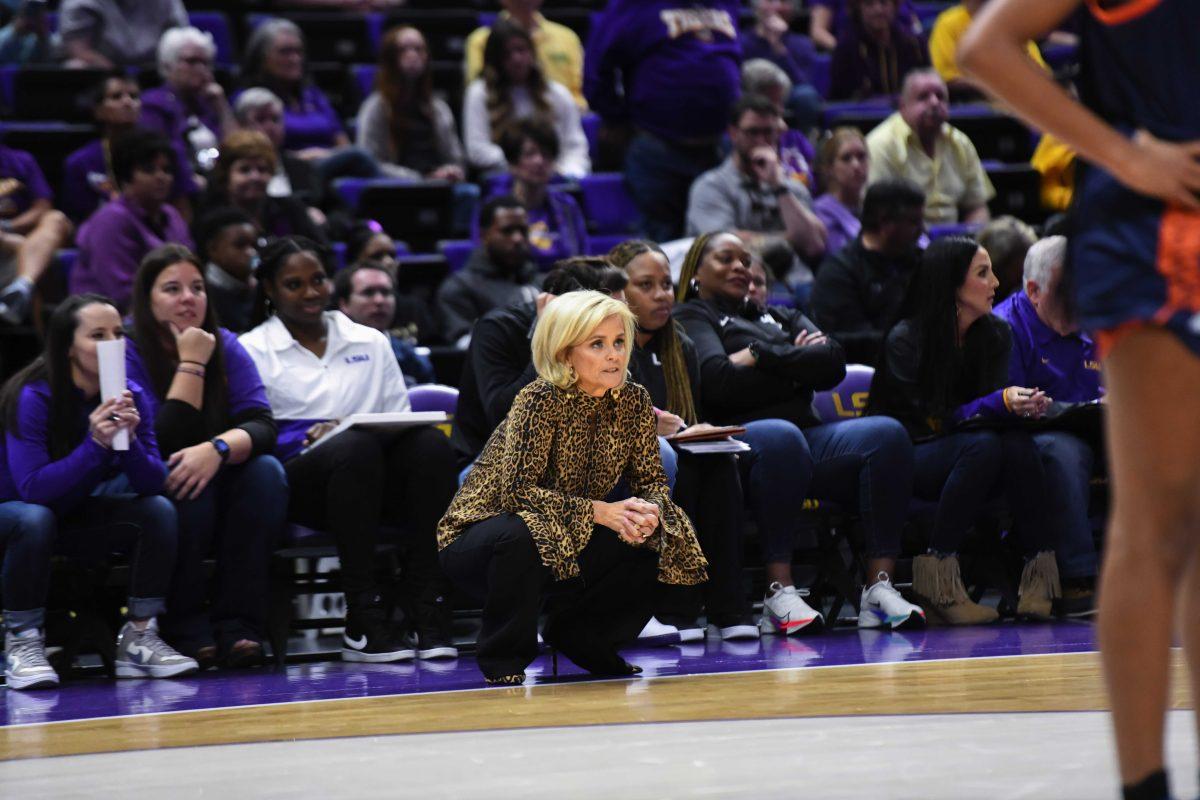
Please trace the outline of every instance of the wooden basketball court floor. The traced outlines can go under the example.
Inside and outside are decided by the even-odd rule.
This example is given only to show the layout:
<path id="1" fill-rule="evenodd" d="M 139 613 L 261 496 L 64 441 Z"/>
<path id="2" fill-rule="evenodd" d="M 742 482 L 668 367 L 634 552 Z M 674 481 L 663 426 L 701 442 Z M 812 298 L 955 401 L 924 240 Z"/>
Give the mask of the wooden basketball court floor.
<path id="1" fill-rule="evenodd" d="M 734 644 L 717 641 L 626 651 L 646 672 L 628 680 L 589 680 L 563 659 L 556 677 L 546 656 L 539 658 L 522 688 L 484 688 L 472 659 L 401 665 L 316 664 L 291 666 L 284 672 L 210 673 L 178 681 L 76 681 L 52 692 L 3 692 L 0 701 L 0 797 L 135 797 L 145 790 L 162 797 L 538 797 L 1089 798 L 1117 796 L 1108 714 L 1090 625 L 1066 622 L 1047 625 L 1002 624 L 984 628 L 891 633 L 837 629 L 819 636 Z M 1176 652 L 1169 742 L 1176 793 L 1188 798 L 1196 792 L 1196 739 L 1179 656 Z"/>

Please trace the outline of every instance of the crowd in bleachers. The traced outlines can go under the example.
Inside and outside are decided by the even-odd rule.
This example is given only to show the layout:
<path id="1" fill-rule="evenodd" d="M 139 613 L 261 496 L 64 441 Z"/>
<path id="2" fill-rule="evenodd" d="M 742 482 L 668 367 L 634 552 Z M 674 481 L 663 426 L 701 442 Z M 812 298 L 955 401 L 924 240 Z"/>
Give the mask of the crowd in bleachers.
<path id="1" fill-rule="evenodd" d="M 811 630 L 826 622 L 793 578 L 793 559 L 815 504 L 848 518 L 862 627 L 990 623 L 998 611 L 967 589 L 987 587 L 958 560 L 994 519 L 1021 580 L 1007 611 L 1035 620 L 1090 608 L 1097 556 L 1089 504 L 1101 448 L 1087 409 L 1103 395 L 1093 343 L 1074 323 L 1062 237 L 1053 236 L 1070 201 L 1074 154 L 987 104 L 956 67 L 955 46 L 984 0 L 951 3 L 898 0 L 720 0 L 500 0 L 499 7 L 413 0 L 295 0 L 245 3 L 166 0 L 0 0 L 0 324 L 5 458 L 0 464 L 0 541 L 9 687 L 57 684 L 43 651 L 52 554 L 85 560 L 126 552 L 133 568 L 116 660 L 118 675 L 159 677 L 263 663 L 269 556 L 293 524 L 327 533 L 336 545 L 347 608 L 343 658 L 375 662 L 456 656 L 450 600 L 480 565 L 460 560 L 479 486 L 450 501 L 521 392 L 540 377 L 530 344 L 547 306 L 566 293 L 591 289 L 624 300 L 637 322 L 630 373 L 651 394 L 660 438 L 704 422 L 744 427 L 739 456 L 688 454 L 660 439 L 660 458 L 708 563 L 705 585 L 659 587 L 652 623 L 685 639 L 702 637 L 704 617 L 726 639 Z M 410 409 L 409 388 L 438 381 L 459 387 L 452 437 L 428 427 L 380 436 L 354 429 L 320 440 L 350 414 Z M 97 341 L 126 339 L 128 392 L 100 403 Z M 744 585 L 746 514 L 757 529 L 765 575 L 760 622 Z M 401 553 L 403 622 L 397 624 L 375 549 L 386 538 Z M 1068 79 L 1074 44 L 1069 30 L 1028 48 L 1036 62 Z M 857 379 L 860 399 L 831 419 L 814 401 Z M 912 590 L 902 595 L 892 578 L 911 555 Z"/>

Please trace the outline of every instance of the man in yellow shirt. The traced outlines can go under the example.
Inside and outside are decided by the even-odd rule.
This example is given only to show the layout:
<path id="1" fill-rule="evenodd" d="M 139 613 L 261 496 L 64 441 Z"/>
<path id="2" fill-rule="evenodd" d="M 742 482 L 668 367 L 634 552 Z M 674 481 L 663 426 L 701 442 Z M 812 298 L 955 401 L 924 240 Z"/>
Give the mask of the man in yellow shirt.
<path id="1" fill-rule="evenodd" d="M 923 190 L 926 196 L 925 219 L 928 224 L 943 224 L 960 222 L 983 223 L 989 220 L 988 202 L 995 194 L 974 146 L 965 134 L 949 124 L 948 89 L 939 75 L 931 68 L 910 71 L 903 84 L 898 110 L 873 129 L 866 138 L 869 152 L 869 184 L 887 178 L 906 178 Z"/>
<path id="2" fill-rule="evenodd" d="M 582 91 L 583 71 L 583 47 L 577 34 L 568 27 L 548 20 L 539 13 L 543 0 L 499 0 L 503 10 L 500 15 L 529 32 L 534 42 L 540 66 L 546 78 L 565 85 L 581 109 L 586 109 L 587 104 Z M 481 72 L 485 45 L 490 34 L 490 27 L 479 27 L 469 35 L 465 43 L 465 81 L 468 85 Z"/>
<path id="3" fill-rule="evenodd" d="M 957 48 L 973 18 L 987 0 L 964 0 L 959 4 L 947 9 L 938 15 L 930 33 L 929 50 L 932 64 L 955 97 L 963 90 L 980 93 L 963 75 L 957 61 Z M 1026 45 L 1029 56 L 1038 64 L 1049 71 L 1036 44 L 1031 41 Z"/>

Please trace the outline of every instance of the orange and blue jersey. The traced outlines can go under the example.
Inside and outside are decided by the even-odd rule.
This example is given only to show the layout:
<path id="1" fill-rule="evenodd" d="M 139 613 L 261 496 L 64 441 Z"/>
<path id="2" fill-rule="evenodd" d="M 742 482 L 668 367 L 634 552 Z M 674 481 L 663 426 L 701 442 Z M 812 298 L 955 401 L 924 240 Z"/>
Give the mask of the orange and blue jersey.
<path id="1" fill-rule="evenodd" d="M 1195 353 L 1200 354 L 1200 214 L 1183 211 L 1128 189 L 1102 168 L 1089 166 L 1082 171 L 1076 195 L 1076 230 L 1071 242 L 1071 260 L 1083 324 L 1095 332 L 1102 352 L 1109 350 L 1120 333 L 1148 323 L 1172 329 Z M 1080 93 L 1084 103 L 1127 136 L 1141 128 L 1166 141 L 1185 141 L 1200 138 L 1200 88 L 1195 81 L 1200 72 L 1200 4 L 1192 0 L 1087 0 L 1085 12 L 1080 15 L 1081 57 Z"/>

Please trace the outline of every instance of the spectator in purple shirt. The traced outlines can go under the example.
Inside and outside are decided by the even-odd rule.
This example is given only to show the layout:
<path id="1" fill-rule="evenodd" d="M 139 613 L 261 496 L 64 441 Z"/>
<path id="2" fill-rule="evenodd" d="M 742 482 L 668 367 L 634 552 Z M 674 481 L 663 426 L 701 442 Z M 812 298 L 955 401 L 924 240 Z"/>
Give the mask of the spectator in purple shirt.
<path id="1" fill-rule="evenodd" d="M 272 453 L 277 430 L 257 367 L 231 331 L 217 327 L 200 261 L 186 246 L 164 245 L 145 256 L 136 276 L 132 303 L 133 335 L 127 350 L 127 375 L 146 389 L 147 410 L 169 469 L 164 488 L 173 501 L 179 518 L 180 546 L 162 633 L 174 646 L 206 668 L 218 662 L 229 668 L 262 664 L 269 554 L 282 535 L 289 493 L 282 466 Z M 215 553 L 217 570 L 210 598 L 204 560 Z"/>
<path id="2" fill-rule="evenodd" d="M 1008 369 L 1012 335 L 1008 325 L 991 314 L 996 281 L 987 252 L 967 237 L 949 237 L 933 242 L 925 252 L 917 279 L 911 283 L 904 317 L 886 336 L 883 356 L 870 390 L 867 413 L 891 416 L 903 422 L 915 444 L 915 496 L 938 504 L 928 553 L 913 561 L 913 590 L 930 619 L 954 625 L 989 623 L 997 618 L 996 610 L 973 603 L 963 588 L 957 556 L 968 532 L 991 497 L 1004 496 L 1014 521 L 1012 539 L 1027 558 L 1019 590 L 1018 616 L 1046 620 L 1060 591 L 1054 548 L 1057 536 L 1045 511 L 1048 501 L 1045 477 L 1038 451 L 1029 433 L 1002 423 L 1015 418 L 1042 416 L 1050 404 L 1044 393 L 1009 382 Z"/>
<path id="3" fill-rule="evenodd" d="M 861 229 L 860 219 L 868 175 L 869 153 L 862 131 L 852 127 L 839 127 L 821 145 L 817 161 L 817 171 L 824 191 L 814 202 L 813 211 L 826 227 L 826 254 L 835 254 L 858 236 Z"/>
<path id="4" fill-rule="evenodd" d="M 590 107 L 602 117 L 601 145 L 620 149 L 619 142 L 630 141 L 623 160 L 626 180 L 644 218 L 643 230 L 651 240 L 663 242 L 683 236 L 688 190 L 695 178 L 720 163 L 719 145 L 730 110 L 739 96 L 739 65 L 741 58 L 736 26 L 741 4 L 735 0 L 613 0 L 594 19 L 586 51 L 584 89 Z"/>
<path id="5" fill-rule="evenodd" d="M 1080 330 L 1068 298 L 1060 290 L 1068 240 L 1058 235 L 1036 242 L 1027 253 L 1024 265 L 1024 287 L 996 307 L 994 313 L 1011 325 L 1014 344 L 1009 364 L 1009 381 L 1038 389 L 1054 402 L 1052 410 L 1060 413 L 1078 404 L 1096 401 L 1102 396 L 1099 358 L 1092 338 Z M 1063 430 L 1048 430 L 1034 435 L 1049 482 L 1050 496 L 1060 502 L 1055 506 L 1054 529 L 1060 532 L 1058 559 L 1064 584 L 1064 603 L 1068 613 L 1090 611 L 1094 604 L 1094 584 L 1098 563 L 1093 532 L 1088 516 L 1090 482 L 1101 443 Z"/>
<path id="6" fill-rule="evenodd" d="M 809 34 L 815 46 L 822 51 L 832 51 L 850 23 L 851 14 L 848 7 L 853 0 L 813 0 L 810 9 L 810 27 Z M 916 14 L 911 0 L 899 0 L 897 10 L 897 18 L 905 28 L 915 36 L 921 36 L 922 26 Z"/>
<path id="7" fill-rule="evenodd" d="M 196 662 L 176 652 L 159 637 L 155 618 L 165 611 L 176 552 L 177 516 L 169 501 L 158 494 L 166 476 L 142 388 L 132 381 L 125 392 L 101 402 L 97 342 L 121 339 L 125 333 L 119 311 L 100 295 L 68 297 L 50 317 L 44 354 L 8 381 L 0 398 L 0 413 L 5 431 L 0 469 L 0 501 L 18 501 L 27 513 L 32 506 L 51 509 L 53 520 L 40 512 L 35 515 L 43 534 L 16 542 L 19 549 L 6 555 L 4 582 L 9 672 L 17 655 L 19 678 L 37 682 L 26 686 L 57 684 L 57 676 L 46 662 L 42 634 L 45 595 L 52 551 L 82 561 L 100 561 L 116 550 L 133 552 L 127 619 L 117 642 L 116 665 L 118 677 L 173 677 L 197 670 Z M 128 434 L 128 448 L 120 451 L 113 446 L 118 431 Z M 17 603 L 15 619 L 9 620 L 8 602 Z"/>
<path id="8" fill-rule="evenodd" d="M 112 169 L 120 195 L 100 208 L 82 225 L 77 236 L 79 256 L 68 282 L 73 293 L 99 291 L 112 298 L 121 310 L 128 307 L 133 279 L 141 260 L 148 252 L 167 242 L 193 246 L 187 225 L 180 213 L 167 202 L 172 187 L 175 150 L 165 138 L 151 132 L 134 131 L 114 141 L 112 149 Z"/>
<path id="9" fill-rule="evenodd" d="M 65 161 L 61 207 L 75 223 L 81 222 L 92 214 L 103 204 L 118 197 L 119 192 L 112 165 L 112 145 L 116 138 L 137 128 L 142 110 L 140 90 L 135 80 L 118 71 L 103 76 L 83 99 L 90 108 L 102 136 L 70 154 Z M 176 153 L 172 163 L 174 178 L 170 200 L 185 217 L 190 216 L 190 197 L 197 189 L 185 151 L 178 143 L 172 143 Z"/>
<path id="10" fill-rule="evenodd" d="M 799 5 L 798 0 L 752 0 L 755 17 L 754 27 L 742 33 L 740 39 L 744 64 L 756 59 L 763 59 L 772 63 L 785 73 L 792 85 L 787 104 L 793 115 L 792 125 L 802 130 L 808 131 L 817 123 L 821 100 L 820 93 L 812 86 L 811 69 L 817 51 L 808 36 L 791 32 L 791 24 Z"/>
<path id="11" fill-rule="evenodd" d="M 0 320 L 15 325 L 25 320 L 28 315 L 34 288 L 51 263 L 56 251 L 68 242 L 72 228 L 64 214 L 52 209 L 52 193 L 40 168 L 31 154 L 0 145 Z"/>
<path id="12" fill-rule="evenodd" d="M 896 0 L 849 0 L 852 18 L 844 33 L 839 35 L 832 59 L 829 100 L 856 100 L 874 97 L 899 95 L 906 75 L 912 70 L 929 64 L 928 51 L 920 40 L 898 20 Z"/>
<path id="13" fill-rule="evenodd" d="M 209 172 L 215 160 L 219 141 L 238 128 L 223 87 L 213 77 L 213 64 L 216 48 L 211 35 L 194 27 L 182 27 L 169 29 L 160 40 L 157 53 L 159 73 L 164 81 L 162 86 L 147 91 L 142 97 L 141 125 L 171 138 L 188 157 L 191 165 L 200 172 Z"/>

